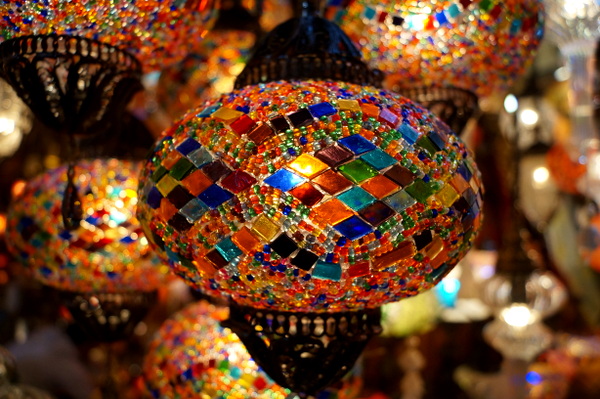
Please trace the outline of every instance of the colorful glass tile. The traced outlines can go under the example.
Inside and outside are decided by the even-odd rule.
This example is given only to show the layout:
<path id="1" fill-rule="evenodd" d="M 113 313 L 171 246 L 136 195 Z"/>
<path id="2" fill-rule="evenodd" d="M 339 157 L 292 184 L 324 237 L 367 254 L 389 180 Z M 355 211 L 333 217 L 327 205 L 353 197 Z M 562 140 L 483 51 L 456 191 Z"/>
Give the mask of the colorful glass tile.
<path id="1" fill-rule="evenodd" d="M 181 183 L 190 193 L 196 196 L 210 186 L 213 182 L 200 170 L 195 170 L 182 180 Z"/>
<path id="2" fill-rule="evenodd" d="M 370 272 L 370 263 L 367 261 L 363 261 L 365 262 L 360 262 L 350 265 L 348 269 L 348 275 L 351 279 L 352 278 L 360 277 L 368 275 Z"/>
<path id="3" fill-rule="evenodd" d="M 312 276 L 317 279 L 335 281 L 340 281 L 342 276 L 342 271 L 341 266 L 337 263 L 330 263 L 318 261 L 313 270 L 312 271 Z"/>
<path id="4" fill-rule="evenodd" d="M 293 188 L 296 187 L 307 180 L 300 176 L 285 169 L 281 169 L 276 172 L 270 176 L 264 179 L 264 183 L 283 191 L 288 191 Z"/>
<path id="5" fill-rule="evenodd" d="M 341 234 L 351 240 L 355 240 L 364 236 L 372 231 L 371 227 L 357 216 L 353 216 L 337 224 L 333 227 Z"/>
<path id="6" fill-rule="evenodd" d="M 398 212 L 401 212 L 413 205 L 417 202 L 413 197 L 403 190 L 395 193 L 383 199 L 383 201 Z"/>
<path id="7" fill-rule="evenodd" d="M 178 210 L 172 203 L 165 199 L 163 199 L 158 210 L 158 212 L 161 218 L 165 220 L 169 220 L 174 215 L 178 212 Z"/>
<path id="8" fill-rule="evenodd" d="M 275 134 L 275 133 L 271 127 L 265 123 L 264 123 L 257 126 L 252 130 L 248 133 L 248 138 L 253 142 L 258 145 Z"/>
<path id="9" fill-rule="evenodd" d="M 189 222 L 186 217 L 178 213 L 176 213 L 169 219 L 168 224 L 176 230 L 180 232 L 184 232 L 188 230 L 192 227 L 192 223 Z"/>
<path id="10" fill-rule="evenodd" d="M 381 199 L 391 194 L 399 189 L 399 186 L 389 179 L 382 175 L 378 175 L 366 181 L 361 184 L 361 188 L 368 192 L 377 198 Z"/>
<path id="11" fill-rule="evenodd" d="M 194 166 L 189 160 L 185 158 L 180 158 L 177 162 L 171 169 L 169 172 L 170 175 L 177 180 L 181 180 L 191 171 Z"/>
<path id="12" fill-rule="evenodd" d="M 397 163 L 396 159 L 389 155 L 385 152 L 379 149 L 375 149 L 375 150 L 368 152 L 359 158 L 375 168 L 381 170 L 393 165 Z"/>
<path id="13" fill-rule="evenodd" d="M 195 197 L 187 191 L 183 186 L 177 185 L 166 197 L 173 205 L 179 209 L 186 205 L 190 201 Z"/>
<path id="14" fill-rule="evenodd" d="M 248 115 L 242 115 L 234 121 L 230 123 L 230 127 L 232 131 L 233 131 L 240 136 L 249 132 L 257 125 Z"/>
<path id="15" fill-rule="evenodd" d="M 192 223 L 199 219 L 208 209 L 208 208 L 203 202 L 196 198 L 190 200 L 187 204 L 180 209 L 179 212 L 180 213 L 187 218 L 190 223 Z"/>
<path id="16" fill-rule="evenodd" d="M 429 230 L 424 230 L 424 231 L 418 234 L 413 235 L 413 240 L 414 240 L 417 251 L 419 251 L 428 245 L 433 240 L 433 236 L 431 231 Z"/>
<path id="17" fill-rule="evenodd" d="M 397 247 L 393 250 L 382 255 L 376 257 L 373 261 L 373 269 L 377 270 L 381 270 L 392 266 L 400 263 L 404 260 L 413 257 L 416 253 L 416 249 L 414 245 L 411 241 L 404 241 L 399 243 Z"/>
<path id="18" fill-rule="evenodd" d="M 291 127 L 288 122 L 285 118 L 284 116 L 278 116 L 269 120 L 276 132 L 284 132 L 291 128 Z"/>
<path id="19" fill-rule="evenodd" d="M 160 165 L 154 172 L 151 177 L 152 181 L 154 182 L 158 182 L 164 175 L 168 173 L 168 171 L 164 166 Z"/>
<path id="20" fill-rule="evenodd" d="M 159 190 L 156 187 L 152 187 L 149 192 L 146 200 L 150 207 L 151 206 L 153 209 L 157 209 L 160 205 L 160 203 L 163 197 Z"/>
<path id="21" fill-rule="evenodd" d="M 317 184 L 320 188 L 327 192 L 328 194 L 333 195 L 337 194 L 346 189 L 352 186 L 352 182 L 351 182 L 341 175 L 337 173 L 332 170 L 327 170 L 312 180 L 312 182 Z"/>
<path id="22" fill-rule="evenodd" d="M 223 257 L 228 263 L 232 261 L 235 258 L 243 254 L 243 253 L 234 243 L 231 238 L 228 237 L 216 244 L 215 247 Z"/>
<path id="23" fill-rule="evenodd" d="M 392 112 L 387 108 L 383 108 L 380 113 L 379 116 L 379 120 L 383 122 L 388 124 L 390 127 L 394 127 L 394 129 L 397 125 L 399 120 L 399 116 Z"/>
<path id="24" fill-rule="evenodd" d="M 310 125 L 314 122 L 314 118 L 307 108 L 303 108 L 295 112 L 287 115 L 287 117 L 294 127 L 297 128 Z"/>
<path id="25" fill-rule="evenodd" d="M 319 202 L 325 195 L 319 191 L 311 184 L 311 183 L 307 182 L 289 191 L 290 194 L 297 198 L 305 205 L 311 207 Z"/>
<path id="26" fill-rule="evenodd" d="M 201 146 L 195 139 L 191 138 L 187 138 L 187 139 L 177 146 L 176 149 L 183 155 L 187 155 L 192 152 L 200 148 Z"/>
<path id="27" fill-rule="evenodd" d="M 167 169 L 171 169 L 183 156 L 182 154 L 175 150 L 173 150 L 162 160 L 161 164 Z"/>
<path id="28" fill-rule="evenodd" d="M 358 155 L 362 154 L 366 152 L 371 151 L 377 148 L 373 143 L 366 139 L 360 134 L 355 134 L 338 140 L 339 143 L 355 154 Z"/>
<path id="29" fill-rule="evenodd" d="M 323 116 L 325 116 L 332 115 L 337 113 L 337 110 L 331 104 L 327 102 L 322 102 L 324 103 L 320 103 L 309 106 L 309 109 L 311 113 L 315 118 L 319 118 Z"/>
<path id="30" fill-rule="evenodd" d="M 242 112 L 228 107 L 223 106 L 214 112 L 210 115 L 213 118 L 219 119 L 225 121 L 232 121 L 244 115 L 246 115 Z"/>
<path id="31" fill-rule="evenodd" d="M 215 248 L 207 253 L 204 258 L 209 261 L 213 266 L 217 270 L 222 268 L 228 264 L 229 262 L 223 257 L 219 251 Z"/>
<path id="32" fill-rule="evenodd" d="M 418 179 L 408 186 L 403 189 L 419 202 L 422 203 L 426 203 L 429 197 L 435 193 L 435 190 L 432 184 L 426 182 L 421 179 Z"/>
<path id="33" fill-rule="evenodd" d="M 301 269 L 306 271 L 310 270 L 317 261 L 319 257 L 315 254 L 305 249 L 300 249 L 296 255 L 291 259 L 291 264 Z"/>
<path id="34" fill-rule="evenodd" d="M 363 209 L 359 212 L 360 216 L 372 226 L 377 227 L 382 223 L 388 219 L 395 214 L 395 211 L 380 201 L 378 201 Z"/>
<path id="35" fill-rule="evenodd" d="M 419 136 L 419 132 L 409 125 L 404 123 L 400 125 L 399 130 L 402 135 L 402 136 L 407 143 L 411 145 L 415 144 Z"/>
<path id="36" fill-rule="evenodd" d="M 435 196 L 440 202 L 445 207 L 450 207 L 459 197 L 458 193 L 454 189 L 451 184 L 445 184 L 440 191 L 437 192 Z"/>
<path id="37" fill-rule="evenodd" d="M 310 179 L 324 170 L 328 168 L 328 165 L 316 158 L 310 155 L 306 154 L 302 154 L 294 160 L 287 165 L 291 169 L 297 172 L 301 175 Z"/>
<path id="38" fill-rule="evenodd" d="M 363 112 L 366 116 L 371 117 L 377 119 L 380 113 L 380 108 L 377 106 L 373 104 L 365 103 L 361 103 L 361 108 Z"/>
<path id="39" fill-rule="evenodd" d="M 365 180 L 378 175 L 379 174 L 377 170 L 365 162 L 359 159 L 357 159 L 351 162 L 340 166 L 338 170 L 351 181 L 358 184 Z"/>
<path id="40" fill-rule="evenodd" d="M 332 225 L 340 222 L 354 215 L 354 213 L 343 203 L 339 199 L 333 198 L 313 208 L 313 212 L 320 218 L 326 222 Z"/>
<path id="41" fill-rule="evenodd" d="M 231 171 L 223 162 L 219 160 L 214 161 L 209 163 L 203 166 L 201 169 L 206 176 L 210 178 L 214 182 L 216 182 L 224 176 L 228 175 Z"/>
<path id="42" fill-rule="evenodd" d="M 416 145 L 423 149 L 431 156 L 435 154 L 438 150 L 436 145 L 426 136 L 422 136 L 417 140 Z"/>
<path id="43" fill-rule="evenodd" d="M 252 232 L 258 235 L 265 240 L 269 242 L 275 237 L 279 230 L 279 225 L 273 222 L 267 215 L 261 214 L 255 220 L 251 229 Z"/>
<path id="44" fill-rule="evenodd" d="M 283 258 L 287 258 L 289 256 L 298 249 L 298 246 L 294 240 L 290 238 L 287 234 L 283 233 L 273 241 L 269 244 L 270 248 Z"/>
<path id="45" fill-rule="evenodd" d="M 213 184 L 201 193 L 198 197 L 201 200 L 208 206 L 213 210 L 226 201 L 227 201 L 233 197 L 233 194 L 228 191 L 223 189 L 217 185 Z"/>
<path id="46" fill-rule="evenodd" d="M 260 247 L 261 243 L 259 239 L 245 226 L 244 226 L 232 235 L 232 240 L 236 246 L 246 253 L 250 253 Z"/>
<path id="47" fill-rule="evenodd" d="M 417 176 L 412 172 L 408 169 L 400 165 L 396 164 L 391 168 L 387 171 L 386 171 L 384 175 L 398 184 L 403 187 L 404 187 L 410 184 L 415 180 Z"/>
<path id="48" fill-rule="evenodd" d="M 195 150 L 188 154 L 187 153 L 187 158 L 198 168 L 199 168 L 213 161 L 213 159 L 209 152 L 203 147 Z"/>
<path id="49" fill-rule="evenodd" d="M 162 177 L 160 181 L 156 184 L 156 188 L 159 190 L 162 195 L 166 197 L 174 188 L 178 186 L 178 181 L 173 178 L 169 175 L 167 174 Z"/>
<path id="50" fill-rule="evenodd" d="M 352 159 L 354 154 L 350 151 L 340 146 L 335 145 L 333 146 L 329 146 L 316 152 L 315 156 L 322 161 L 331 167 L 334 167 L 348 160 Z"/>
<path id="51" fill-rule="evenodd" d="M 255 178 L 247 173 L 239 170 L 235 170 L 224 178 L 220 183 L 222 187 L 236 194 L 238 194 L 243 191 L 247 189 L 257 182 Z"/>
<path id="52" fill-rule="evenodd" d="M 337 198 L 349 207 L 356 211 L 358 211 L 362 209 L 376 201 L 376 198 L 363 189 L 357 186 L 353 186 L 352 188 L 337 196 Z"/>
<path id="53" fill-rule="evenodd" d="M 355 100 L 343 99 L 338 99 L 338 107 L 342 110 L 346 110 L 356 112 L 362 112 L 362 110 L 359 103 Z"/>

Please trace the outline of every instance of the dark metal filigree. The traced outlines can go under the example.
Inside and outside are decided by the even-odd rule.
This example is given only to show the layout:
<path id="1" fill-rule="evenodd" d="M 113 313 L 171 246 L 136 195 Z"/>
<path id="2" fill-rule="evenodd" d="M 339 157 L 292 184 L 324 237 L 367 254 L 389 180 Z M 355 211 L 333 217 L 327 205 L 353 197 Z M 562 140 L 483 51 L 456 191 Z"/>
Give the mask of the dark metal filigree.
<path id="1" fill-rule="evenodd" d="M 100 133 L 110 125 L 110 121 L 116 119 L 124 109 L 134 93 L 142 88 L 140 81 L 141 73 L 141 65 L 133 56 L 115 47 L 93 40 L 65 35 L 40 35 L 14 38 L 0 44 L 0 70 L 2 77 L 6 80 L 40 120 L 49 127 L 60 132 L 79 135 Z"/>
<path id="2" fill-rule="evenodd" d="M 311 13 L 306 13 L 300 17 L 291 19 L 278 26 L 263 39 L 241 73 L 236 80 L 235 87 L 240 88 L 248 85 L 283 80 L 304 80 L 308 79 L 341 80 L 345 82 L 366 85 L 380 86 L 384 75 L 379 71 L 370 69 L 361 59 L 360 53 L 345 33 L 334 23 Z"/>
<path id="3" fill-rule="evenodd" d="M 87 293 L 62 291 L 60 294 L 65 305 L 73 317 L 83 328 L 90 338 L 98 342 L 112 342 L 128 338 L 132 333 L 136 325 L 144 318 L 156 299 L 157 295 L 156 291 L 146 292 L 133 291 L 116 293 L 96 292 Z"/>
<path id="4" fill-rule="evenodd" d="M 278 384 L 288 388 L 302 396 L 313 395 L 345 375 L 353 366 L 371 337 L 381 332 L 380 321 L 380 309 L 372 309 L 356 312 L 322 313 L 284 312 L 257 309 L 233 305 L 230 309 L 230 317 L 221 324 L 237 334 L 257 364 Z"/>
<path id="5" fill-rule="evenodd" d="M 395 86 L 392 90 L 412 100 L 421 104 L 442 120 L 457 134 L 461 134 L 470 119 L 477 115 L 479 109 L 477 96 L 473 93 L 469 91 L 453 87 L 442 87 L 434 86 L 424 87 L 404 88 Z"/>

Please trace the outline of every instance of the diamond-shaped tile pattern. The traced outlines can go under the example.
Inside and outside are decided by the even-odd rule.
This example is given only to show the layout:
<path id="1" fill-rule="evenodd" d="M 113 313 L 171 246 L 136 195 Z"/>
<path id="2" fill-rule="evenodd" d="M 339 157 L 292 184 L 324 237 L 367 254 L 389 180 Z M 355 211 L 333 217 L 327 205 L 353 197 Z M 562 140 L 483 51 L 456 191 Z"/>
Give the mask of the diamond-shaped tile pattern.
<path id="1" fill-rule="evenodd" d="M 276 172 L 264 180 L 264 184 L 265 183 L 275 188 L 279 189 L 283 191 L 288 191 L 301 184 L 307 180 L 300 176 L 285 169 L 281 169 Z"/>

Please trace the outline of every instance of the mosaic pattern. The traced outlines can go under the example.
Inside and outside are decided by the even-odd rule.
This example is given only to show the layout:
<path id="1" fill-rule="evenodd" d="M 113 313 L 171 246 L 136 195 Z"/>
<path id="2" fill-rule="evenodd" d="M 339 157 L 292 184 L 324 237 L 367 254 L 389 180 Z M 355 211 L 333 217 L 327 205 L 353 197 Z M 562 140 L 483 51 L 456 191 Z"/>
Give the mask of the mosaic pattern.
<path id="1" fill-rule="evenodd" d="M 390 87 L 409 88 L 413 86 L 452 85 L 473 92 L 481 98 L 496 92 L 508 90 L 512 84 L 529 66 L 541 39 L 543 30 L 543 9 L 541 0 L 427 0 L 384 1 L 364 0 L 328 0 L 327 16 L 338 23 L 362 51 L 363 56 L 371 66 L 387 73 Z"/>
<path id="2" fill-rule="evenodd" d="M 162 70 L 157 87 L 157 99 L 159 104 L 168 114 L 173 119 L 177 119 L 194 106 L 207 100 L 229 92 L 233 89 L 235 79 L 245 65 L 246 61 L 255 42 L 255 35 L 249 32 L 233 31 L 218 31 L 210 32 L 205 38 L 198 53 L 194 55 L 190 55 L 182 62 Z"/>
<path id="3" fill-rule="evenodd" d="M 136 191 L 140 164 L 112 159 L 81 162 L 75 167 L 75 178 L 85 217 L 78 229 L 71 231 L 64 230 L 61 212 L 63 193 L 67 183 L 66 166 L 45 173 L 28 182 L 23 192 L 11 204 L 8 215 L 7 244 L 13 255 L 42 283 L 62 290 L 82 292 L 99 291 L 104 292 L 135 291 L 151 291 L 162 284 L 168 270 L 152 252 L 133 212 L 138 199 Z"/>
<path id="4" fill-rule="evenodd" d="M 220 326 L 219 322 L 228 316 L 225 308 L 217 308 L 204 302 L 199 302 L 188 306 L 163 324 L 152 341 L 143 364 L 143 373 L 146 387 L 151 397 L 158 399 L 175 398 L 221 398 L 244 399 L 248 398 L 261 399 L 285 399 L 290 395 L 290 391 L 275 384 L 261 368 L 254 362 L 237 336 L 228 329 Z M 338 390 L 329 389 L 317 395 L 318 399 L 348 399 L 357 397 L 362 385 L 362 379 L 354 372 L 343 379 Z"/>
<path id="5" fill-rule="evenodd" d="M 316 311 L 374 308 L 433 287 L 458 261 L 470 247 L 480 224 L 481 182 L 475 163 L 462 142 L 427 110 L 398 95 L 370 87 L 334 82 L 309 81 L 305 82 L 276 82 L 242 88 L 192 111 L 165 133 L 141 172 L 138 217 L 155 245 L 167 254 L 174 271 L 194 287 L 214 296 L 230 297 L 240 305 L 281 310 Z"/>
<path id="6" fill-rule="evenodd" d="M 0 41 L 27 35 L 63 34 L 84 37 L 100 41 L 126 50 L 137 57 L 143 64 L 147 72 L 181 60 L 189 53 L 194 51 L 198 43 L 214 22 L 216 15 L 212 1 L 150 0 L 48 0 L 30 1 L 17 0 L 0 2 Z"/>

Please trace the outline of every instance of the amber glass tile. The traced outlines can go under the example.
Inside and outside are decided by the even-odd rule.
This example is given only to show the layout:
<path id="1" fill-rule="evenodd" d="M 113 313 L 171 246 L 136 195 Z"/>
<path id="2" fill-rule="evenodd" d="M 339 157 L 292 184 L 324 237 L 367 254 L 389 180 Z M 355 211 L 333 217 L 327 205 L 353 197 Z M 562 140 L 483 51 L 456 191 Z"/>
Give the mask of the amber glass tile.
<path id="1" fill-rule="evenodd" d="M 355 214 L 352 211 L 338 199 L 333 198 L 314 208 L 313 207 L 313 211 L 318 217 L 322 219 L 329 224 L 332 225 L 336 224 L 344 220 L 349 218 Z"/>
<path id="2" fill-rule="evenodd" d="M 317 175 L 323 171 L 328 168 L 328 165 L 316 158 L 308 154 L 302 154 L 293 161 L 288 164 L 288 167 L 295 171 L 304 177 L 311 178 Z"/>
<path id="3" fill-rule="evenodd" d="M 272 221 L 270 218 L 263 214 L 260 214 L 256 219 L 251 230 L 255 234 L 267 241 L 271 241 L 279 231 L 279 225 Z"/>
<path id="4" fill-rule="evenodd" d="M 457 173 L 450 181 L 450 183 L 455 189 L 459 195 L 461 194 L 470 187 L 468 182 L 461 175 Z"/>
<path id="5" fill-rule="evenodd" d="M 158 213 L 160 216 L 164 221 L 168 221 L 178 210 L 177 208 L 166 199 L 163 199 L 161 202 Z"/>
<path id="6" fill-rule="evenodd" d="M 172 151 L 163 159 L 161 163 L 165 168 L 170 170 L 183 156 L 182 154 L 177 151 Z"/>
<path id="7" fill-rule="evenodd" d="M 217 118 L 226 121 L 230 121 L 238 118 L 245 114 L 243 112 L 226 107 L 221 107 L 210 116 L 213 118 Z"/>
<path id="8" fill-rule="evenodd" d="M 168 174 L 165 174 L 161 179 L 156 185 L 156 187 L 165 198 L 177 185 L 178 187 L 178 181 L 176 180 Z"/>
<path id="9" fill-rule="evenodd" d="M 338 106 L 340 110 L 347 110 L 357 112 L 362 112 L 362 110 L 358 101 L 356 100 L 339 99 L 338 102 Z"/>
<path id="10" fill-rule="evenodd" d="M 375 258 L 373 261 L 373 268 L 376 270 L 381 270 L 399 263 L 403 260 L 407 258 L 411 257 L 415 255 L 416 251 L 415 247 L 413 243 L 409 241 L 406 241 L 399 243 L 397 247 L 393 250 Z"/>
<path id="11" fill-rule="evenodd" d="M 311 183 L 307 182 L 289 191 L 289 193 L 298 199 L 305 205 L 311 207 L 319 202 L 323 198 L 324 194 L 317 190 Z"/>
<path id="12" fill-rule="evenodd" d="M 436 236 L 430 244 L 426 247 L 425 248 L 424 252 L 424 256 L 433 259 L 444 249 L 444 245 L 442 237 Z"/>
<path id="13" fill-rule="evenodd" d="M 325 191 L 331 195 L 334 195 L 352 186 L 352 183 L 340 174 L 335 172 L 332 170 L 328 170 L 323 173 L 312 180 L 313 183 L 315 183 Z"/>
<path id="14" fill-rule="evenodd" d="M 443 264 L 449 259 L 448 251 L 444 248 L 430 263 L 433 268 L 436 269 L 440 267 Z"/>
<path id="15" fill-rule="evenodd" d="M 247 253 L 251 252 L 259 247 L 261 243 L 259 239 L 245 226 L 238 231 L 232 235 L 232 240 L 243 252 Z"/>
<path id="16" fill-rule="evenodd" d="M 442 188 L 435 196 L 442 204 L 445 207 L 450 207 L 454 202 L 460 198 L 458 194 L 451 184 L 445 184 Z"/>
<path id="17" fill-rule="evenodd" d="M 397 191 L 400 187 L 395 183 L 389 179 L 381 175 L 378 175 L 368 180 L 361 185 L 363 189 L 379 199 L 381 199 Z"/>
<path id="18" fill-rule="evenodd" d="M 212 278 L 214 275 L 216 271 L 215 267 L 213 265 L 203 258 L 199 258 L 191 262 L 196 268 L 196 269 L 200 271 L 202 276 L 206 278 Z"/>

